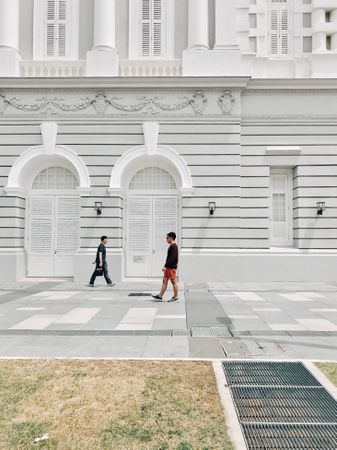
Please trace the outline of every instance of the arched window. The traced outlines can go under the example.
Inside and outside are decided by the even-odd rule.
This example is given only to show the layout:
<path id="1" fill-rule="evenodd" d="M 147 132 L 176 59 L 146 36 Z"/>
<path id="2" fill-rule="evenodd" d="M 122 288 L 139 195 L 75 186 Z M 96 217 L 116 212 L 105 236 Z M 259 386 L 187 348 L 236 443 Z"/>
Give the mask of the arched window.
<path id="1" fill-rule="evenodd" d="M 51 190 L 76 189 L 78 186 L 78 181 L 73 173 L 67 169 L 60 167 L 49 167 L 40 172 L 34 180 L 32 188 L 34 189 Z"/>
<path id="2" fill-rule="evenodd" d="M 270 0 L 269 17 L 269 30 L 270 56 L 288 56 L 290 53 L 290 18 L 289 9 L 291 0 Z"/>
<path id="3" fill-rule="evenodd" d="M 79 0 L 35 0 L 34 5 L 34 59 L 67 59 L 78 60 L 78 44 Z"/>
<path id="4" fill-rule="evenodd" d="M 129 49 L 129 55 L 130 59 L 173 59 L 174 55 L 173 0 L 130 0 L 130 26 Z"/>
<path id="5" fill-rule="evenodd" d="M 176 190 L 176 184 L 172 176 L 166 171 L 160 168 L 156 167 L 147 167 L 137 172 L 132 179 L 130 183 L 129 190 Z"/>

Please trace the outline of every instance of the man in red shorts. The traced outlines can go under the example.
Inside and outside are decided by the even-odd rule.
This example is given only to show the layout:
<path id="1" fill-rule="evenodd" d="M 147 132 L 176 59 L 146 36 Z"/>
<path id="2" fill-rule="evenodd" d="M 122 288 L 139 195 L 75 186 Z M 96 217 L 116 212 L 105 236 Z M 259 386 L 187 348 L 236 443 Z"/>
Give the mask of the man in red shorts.
<path id="1" fill-rule="evenodd" d="M 178 265 L 178 261 L 179 253 L 178 247 L 175 241 L 176 239 L 176 233 L 171 232 L 167 234 L 166 239 L 169 245 L 166 262 L 164 268 L 161 270 L 164 272 L 163 281 L 162 287 L 159 295 L 153 295 L 153 299 L 154 298 L 158 300 L 163 300 L 163 296 L 167 289 L 169 280 L 171 281 L 173 288 L 174 292 L 174 296 L 167 302 L 175 302 L 179 300 L 178 295 L 178 285 L 176 277 L 176 273 Z"/>

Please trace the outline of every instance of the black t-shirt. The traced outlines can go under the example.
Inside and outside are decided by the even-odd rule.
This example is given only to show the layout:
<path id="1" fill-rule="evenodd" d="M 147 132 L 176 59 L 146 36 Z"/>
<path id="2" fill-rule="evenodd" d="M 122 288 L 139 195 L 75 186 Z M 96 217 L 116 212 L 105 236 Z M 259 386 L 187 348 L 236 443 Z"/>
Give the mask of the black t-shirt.
<path id="1" fill-rule="evenodd" d="M 176 243 L 172 243 L 169 247 L 168 249 L 166 263 L 165 262 L 165 267 L 168 269 L 177 269 L 178 263 L 178 247 Z"/>
<path id="2" fill-rule="evenodd" d="M 96 260 L 96 264 L 100 265 L 99 253 L 102 253 L 102 263 L 105 263 L 106 261 L 106 248 L 104 244 L 102 243 L 101 242 L 97 249 Z"/>

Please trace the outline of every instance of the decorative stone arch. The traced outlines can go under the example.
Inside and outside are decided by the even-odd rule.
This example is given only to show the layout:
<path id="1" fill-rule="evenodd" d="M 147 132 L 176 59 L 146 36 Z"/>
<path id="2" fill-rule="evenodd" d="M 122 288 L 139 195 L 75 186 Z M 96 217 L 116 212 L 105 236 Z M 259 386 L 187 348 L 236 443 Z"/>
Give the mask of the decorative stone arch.
<path id="1" fill-rule="evenodd" d="M 15 195 L 26 196 L 27 192 L 30 188 L 32 176 L 47 167 L 53 165 L 62 165 L 66 164 L 69 169 L 73 170 L 78 178 L 79 184 L 77 190 L 80 195 L 86 195 L 90 193 L 90 178 L 87 168 L 81 158 L 71 149 L 65 146 L 58 145 L 54 147 L 52 152 L 48 152 L 43 144 L 38 146 L 32 147 L 23 152 L 21 156 L 16 160 L 11 169 L 8 178 L 7 184 L 4 189 L 7 195 Z"/>
<path id="2" fill-rule="evenodd" d="M 133 167 L 138 168 L 141 164 L 144 168 L 146 164 L 154 166 L 156 163 L 160 164 L 164 162 L 167 166 L 172 168 L 179 176 L 178 185 L 180 191 L 182 195 L 191 195 L 193 192 L 193 185 L 190 171 L 184 159 L 173 149 L 167 146 L 159 146 L 149 152 L 147 146 L 139 146 L 130 149 L 123 154 L 116 163 L 112 171 L 110 181 L 110 186 L 108 190 L 111 195 L 123 193 L 125 189 L 124 182 L 124 178 L 126 171 Z"/>

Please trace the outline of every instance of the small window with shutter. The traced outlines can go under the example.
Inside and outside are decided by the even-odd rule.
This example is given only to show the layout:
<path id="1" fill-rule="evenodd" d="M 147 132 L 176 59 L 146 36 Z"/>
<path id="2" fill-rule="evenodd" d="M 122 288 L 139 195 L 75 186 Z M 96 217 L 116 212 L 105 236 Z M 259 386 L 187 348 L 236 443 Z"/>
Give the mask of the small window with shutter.
<path id="1" fill-rule="evenodd" d="M 79 9 L 79 0 L 35 0 L 34 7 L 34 59 L 44 60 L 47 59 L 67 59 L 78 60 L 78 31 Z"/>
<path id="2" fill-rule="evenodd" d="M 173 23 L 173 0 L 130 0 L 130 20 L 129 55 L 130 59 L 173 59 L 174 26 Z"/>
<path id="3" fill-rule="evenodd" d="M 271 0 L 270 6 L 269 17 L 269 31 L 270 51 L 270 55 L 277 57 L 287 57 L 290 53 L 289 18 L 290 20 L 289 7 L 289 0 Z"/>
<path id="4" fill-rule="evenodd" d="M 271 173 L 270 187 L 271 195 L 270 203 L 271 211 L 270 223 L 271 243 L 272 246 L 293 246 L 293 214 L 292 187 L 293 183 L 292 178 L 292 169 L 273 169 Z"/>

